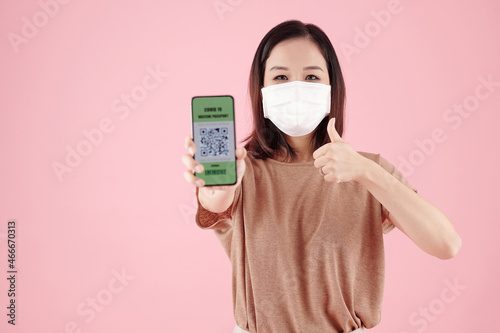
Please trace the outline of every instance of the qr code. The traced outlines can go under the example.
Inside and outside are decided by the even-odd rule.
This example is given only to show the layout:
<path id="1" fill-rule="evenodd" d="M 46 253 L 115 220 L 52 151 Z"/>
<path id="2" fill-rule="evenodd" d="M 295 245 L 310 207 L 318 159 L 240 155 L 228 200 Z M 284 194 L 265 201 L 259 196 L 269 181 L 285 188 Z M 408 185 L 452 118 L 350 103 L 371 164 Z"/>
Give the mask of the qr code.
<path id="1" fill-rule="evenodd" d="M 221 127 L 219 128 L 200 128 L 200 138 L 201 146 L 200 148 L 201 156 L 205 157 L 218 156 L 228 156 L 229 152 L 228 141 L 228 127 Z"/>

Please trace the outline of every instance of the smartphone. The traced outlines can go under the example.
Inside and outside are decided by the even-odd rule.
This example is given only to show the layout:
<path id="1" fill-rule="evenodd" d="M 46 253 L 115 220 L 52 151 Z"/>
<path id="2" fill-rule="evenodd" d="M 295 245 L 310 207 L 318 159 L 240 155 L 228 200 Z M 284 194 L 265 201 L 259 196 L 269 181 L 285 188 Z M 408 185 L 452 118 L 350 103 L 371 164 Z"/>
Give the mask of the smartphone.
<path id="1" fill-rule="evenodd" d="M 196 147 L 195 160 L 204 166 L 204 170 L 201 174 L 195 172 L 195 176 L 205 180 L 205 186 L 228 185 L 236 184 L 237 180 L 235 148 L 236 143 L 235 134 L 234 99 L 229 95 L 224 96 L 196 96 L 192 98 L 192 128 L 193 140 Z"/>

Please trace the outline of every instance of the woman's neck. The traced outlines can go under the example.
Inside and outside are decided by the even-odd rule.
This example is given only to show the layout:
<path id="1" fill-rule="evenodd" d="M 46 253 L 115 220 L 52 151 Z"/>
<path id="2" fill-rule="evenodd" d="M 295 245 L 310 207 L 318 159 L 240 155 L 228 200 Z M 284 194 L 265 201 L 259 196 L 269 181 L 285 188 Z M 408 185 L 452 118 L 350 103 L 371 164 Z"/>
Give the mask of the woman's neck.
<path id="1" fill-rule="evenodd" d="M 297 156 L 291 163 L 302 162 L 310 162 L 315 160 L 312 156 L 312 149 L 310 141 L 312 137 L 312 133 L 306 135 L 297 137 L 293 137 L 286 134 L 284 134 L 287 142 L 294 150 Z M 286 155 L 286 151 L 283 147 L 280 152 L 282 153 L 278 156 L 278 160 L 284 161 Z"/>

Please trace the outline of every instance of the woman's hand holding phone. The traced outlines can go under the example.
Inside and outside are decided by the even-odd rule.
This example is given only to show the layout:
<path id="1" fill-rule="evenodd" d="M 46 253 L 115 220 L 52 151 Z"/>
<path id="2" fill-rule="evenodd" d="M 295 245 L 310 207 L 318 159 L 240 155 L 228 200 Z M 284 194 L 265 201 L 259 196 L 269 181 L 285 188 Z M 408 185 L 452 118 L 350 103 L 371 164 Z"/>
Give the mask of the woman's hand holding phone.
<path id="1" fill-rule="evenodd" d="M 235 151 L 237 168 L 237 181 L 234 185 L 213 186 L 205 187 L 204 180 L 194 175 L 194 171 L 199 173 L 203 172 L 203 165 L 195 161 L 194 156 L 196 152 L 196 148 L 195 144 L 189 135 L 185 140 L 185 147 L 188 151 L 188 153 L 182 156 L 182 160 L 188 169 L 184 173 L 184 177 L 189 183 L 198 187 L 200 195 L 199 198 L 201 204 L 207 209 L 215 213 L 225 211 L 231 204 L 234 198 L 234 193 L 236 189 L 241 183 L 246 167 L 244 159 L 246 158 L 247 152 L 244 147 L 237 148 Z"/>

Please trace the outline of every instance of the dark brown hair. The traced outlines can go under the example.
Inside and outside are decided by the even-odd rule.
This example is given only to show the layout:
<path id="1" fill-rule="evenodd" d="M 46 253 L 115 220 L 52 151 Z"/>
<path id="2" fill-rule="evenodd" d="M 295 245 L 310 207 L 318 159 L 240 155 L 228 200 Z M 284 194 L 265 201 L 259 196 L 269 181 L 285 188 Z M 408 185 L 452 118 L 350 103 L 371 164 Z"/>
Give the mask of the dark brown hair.
<path id="1" fill-rule="evenodd" d="M 257 49 L 251 66 L 249 82 L 249 91 L 253 113 L 254 128 L 250 135 L 242 141 L 248 141 L 244 146 L 255 158 L 264 159 L 275 156 L 283 147 L 286 151 L 286 159 L 297 157 L 296 153 L 286 140 L 282 132 L 268 119 L 264 117 L 263 112 L 261 88 L 263 87 L 264 75 L 266 62 L 274 46 L 287 39 L 303 37 L 307 38 L 316 43 L 322 52 L 327 64 L 331 88 L 331 106 L 330 115 L 321 121 L 313 133 L 311 141 L 314 150 L 331 141 L 326 130 L 329 119 L 335 117 L 335 126 L 338 133 L 342 137 L 344 118 L 345 96 L 345 86 L 339 63 L 334 49 L 328 37 L 320 28 L 313 24 L 306 24 L 296 20 L 288 20 L 274 27 L 264 36 Z"/>

